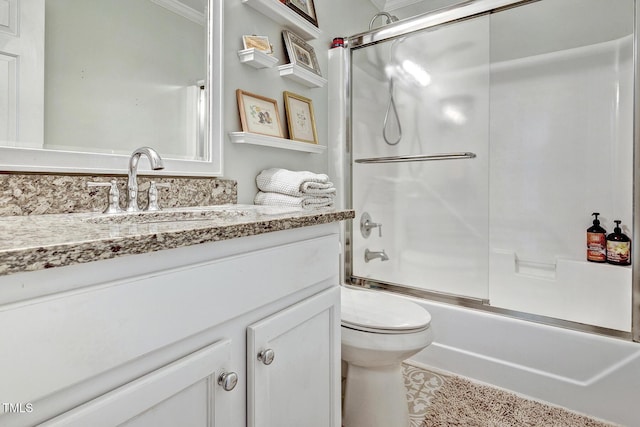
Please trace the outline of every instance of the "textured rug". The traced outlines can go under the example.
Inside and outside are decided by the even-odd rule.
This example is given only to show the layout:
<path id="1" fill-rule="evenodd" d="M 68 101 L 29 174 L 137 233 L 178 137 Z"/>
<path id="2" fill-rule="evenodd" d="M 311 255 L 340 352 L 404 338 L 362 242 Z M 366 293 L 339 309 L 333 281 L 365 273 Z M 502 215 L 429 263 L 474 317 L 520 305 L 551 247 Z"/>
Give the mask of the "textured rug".
<path id="1" fill-rule="evenodd" d="M 496 388 L 475 383 L 459 377 L 434 373 L 406 363 L 403 368 L 410 412 L 411 427 L 447 427 L 451 426 L 484 427 L 611 427 L 612 425 L 563 409 L 520 397 L 514 394 Z"/>

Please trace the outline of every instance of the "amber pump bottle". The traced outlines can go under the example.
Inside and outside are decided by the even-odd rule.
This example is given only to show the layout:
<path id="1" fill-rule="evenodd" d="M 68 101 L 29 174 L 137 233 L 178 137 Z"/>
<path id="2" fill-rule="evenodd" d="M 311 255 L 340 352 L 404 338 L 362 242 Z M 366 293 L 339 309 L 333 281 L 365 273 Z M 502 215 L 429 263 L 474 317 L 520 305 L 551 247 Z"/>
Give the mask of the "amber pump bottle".
<path id="1" fill-rule="evenodd" d="M 587 260 L 593 262 L 603 263 L 607 262 L 607 257 L 606 253 L 607 243 L 606 230 L 600 226 L 600 222 L 598 218 L 600 214 L 596 212 L 592 213 L 595 218 L 593 221 L 593 225 L 587 229 Z"/>
<path id="2" fill-rule="evenodd" d="M 611 264 L 620 265 L 630 265 L 631 261 L 631 240 L 626 234 L 622 233 L 620 226 L 621 220 L 615 220 L 616 226 L 614 229 L 614 233 L 609 234 L 607 238 L 607 262 Z"/>

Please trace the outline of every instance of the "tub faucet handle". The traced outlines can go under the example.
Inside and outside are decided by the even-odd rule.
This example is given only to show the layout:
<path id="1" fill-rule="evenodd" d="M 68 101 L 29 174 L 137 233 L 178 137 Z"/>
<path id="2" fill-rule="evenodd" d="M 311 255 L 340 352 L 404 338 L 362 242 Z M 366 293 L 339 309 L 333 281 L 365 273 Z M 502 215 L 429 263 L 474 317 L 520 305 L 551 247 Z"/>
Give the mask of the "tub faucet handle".
<path id="1" fill-rule="evenodd" d="M 382 224 L 380 223 L 370 223 L 367 225 L 371 228 L 373 228 L 377 227 L 379 232 L 379 237 L 382 237 Z"/>
<path id="2" fill-rule="evenodd" d="M 360 223 L 360 227 L 361 233 L 364 238 L 368 238 L 371 233 L 371 229 L 372 229 L 377 227 L 379 232 L 379 237 L 382 237 L 382 224 L 378 223 L 372 222 L 371 217 L 367 212 L 364 212 L 361 217 Z"/>

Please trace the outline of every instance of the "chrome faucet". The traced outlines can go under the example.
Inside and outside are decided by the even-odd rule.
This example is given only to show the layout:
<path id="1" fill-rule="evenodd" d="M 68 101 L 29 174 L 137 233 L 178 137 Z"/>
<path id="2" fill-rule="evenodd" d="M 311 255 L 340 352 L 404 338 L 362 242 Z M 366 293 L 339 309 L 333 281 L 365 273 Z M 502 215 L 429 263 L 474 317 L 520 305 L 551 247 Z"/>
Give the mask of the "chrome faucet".
<path id="1" fill-rule="evenodd" d="M 127 205 L 126 212 L 134 212 L 139 211 L 137 200 L 138 187 L 137 180 L 137 170 L 139 159 L 143 154 L 148 157 L 152 170 L 156 170 L 165 169 L 160 155 L 155 150 L 149 147 L 142 147 L 135 150 L 132 154 L 129 161 L 128 178 L 128 190 Z"/>
<path id="2" fill-rule="evenodd" d="M 367 263 L 372 260 L 378 258 L 382 261 L 386 261 L 389 259 L 387 255 L 384 250 L 380 251 L 370 251 L 369 249 L 365 249 L 364 258 Z"/>

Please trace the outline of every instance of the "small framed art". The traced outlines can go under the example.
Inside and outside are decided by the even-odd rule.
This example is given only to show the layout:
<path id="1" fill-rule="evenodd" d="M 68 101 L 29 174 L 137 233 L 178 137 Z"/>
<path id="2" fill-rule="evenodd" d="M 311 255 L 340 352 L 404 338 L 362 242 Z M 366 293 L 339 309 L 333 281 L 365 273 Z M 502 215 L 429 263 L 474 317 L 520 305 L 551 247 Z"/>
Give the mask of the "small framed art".
<path id="1" fill-rule="evenodd" d="M 289 133 L 289 138 L 293 140 L 317 144 L 318 141 L 312 100 L 285 90 L 284 94 L 285 108 Z"/>
<path id="2" fill-rule="evenodd" d="M 272 46 L 269 42 L 268 37 L 264 36 L 250 35 L 242 35 L 244 49 L 248 49 L 253 48 L 257 50 L 266 54 L 272 54 L 273 52 Z"/>
<path id="3" fill-rule="evenodd" d="M 236 94 L 242 127 L 243 132 L 253 133 L 283 138 L 283 135 L 277 101 L 269 98 L 247 92 L 237 88 Z"/>
<path id="4" fill-rule="evenodd" d="M 318 75 L 321 76 L 321 72 L 315 52 L 312 46 L 305 42 L 302 38 L 288 30 L 283 30 L 283 37 L 285 46 L 290 63 L 301 66 Z"/>
<path id="5" fill-rule="evenodd" d="M 300 15 L 315 26 L 318 27 L 318 23 L 315 9 L 314 0 L 285 0 L 284 3 L 290 8 Z"/>

